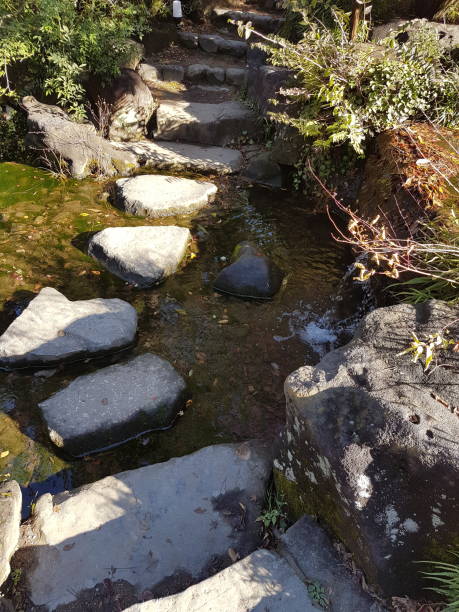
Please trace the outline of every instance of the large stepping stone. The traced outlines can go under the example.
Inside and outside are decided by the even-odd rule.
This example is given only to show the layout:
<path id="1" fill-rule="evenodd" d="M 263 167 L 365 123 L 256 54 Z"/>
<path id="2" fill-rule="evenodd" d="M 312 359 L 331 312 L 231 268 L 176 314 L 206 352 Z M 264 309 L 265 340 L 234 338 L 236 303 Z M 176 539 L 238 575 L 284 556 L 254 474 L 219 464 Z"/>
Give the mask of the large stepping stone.
<path id="1" fill-rule="evenodd" d="M 319 608 L 314 606 L 309 596 L 306 584 L 304 584 L 287 562 L 274 552 L 262 549 L 257 551 L 223 571 L 177 595 L 149 601 L 131 606 L 125 612 L 299 612 L 318 612 Z M 347 612 L 355 611 L 350 607 Z"/>
<path id="2" fill-rule="evenodd" d="M 268 258 L 259 250 L 248 242 L 242 242 L 236 248 L 233 255 L 233 262 L 221 271 L 214 283 L 214 290 L 223 293 L 243 298 L 260 299 L 271 299 L 281 287 L 283 279 L 283 272 Z"/>
<path id="3" fill-rule="evenodd" d="M 122 443 L 147 431 L 166 428 L 171 425 L 184 404 L 186 384 L 170 363 L 155 355 L 147 353 L 123 363 L 110 366 L 76 379 L 65 388 L 50 397 L 39 405 L 51 439 L 55 445 L 75 456 L 80 456 Z"/>
<path id="4" fill-rule="evenodd" d="M 225 147 L 200 146 L 186 143 L 141 141 L 133 143 L 112 143 L 114 147 L 134 154 L 139 164 L 149 169 L 178 172 L 187 171 L 206 174 L 213 173 L 222 175 L 236 173 L 242 168 L 243 158 L 239 151 Z"/>
<path id="5" fill-rule="evenodd" d="M 22 498 L 21 489 L 16 481 L 11 481 L 0 484 L 0 587 L 8 576 L 10 572 L 10 559 L 16 548 L 19 540 L 21 515 Z M 5 450 L 0 447 L 0 451 Z"/>
<path id="6" fill-rule="evenodd" d="M 115 186 L 116 196 L 116 204 L 126 212 L 130 214 L 156 218 L 174 215 L 188 214 L 203 207 L 212 202 L 217 191 L 217 186 L 212 183 L 171 176 L 151 175 L 141 175 L 131 178 L 117 180 Z"/>
<path id="7" fill-rule="evenodd" d="M 229 549 L 243 557 L 254 551 L 260 543 L 258 516 L 261 512 L 266 484 L 271 470 L 270 452 L 259 443 L 249 442 L 241 445 L 219 445 L 208 447 L 188 456 L 114 475 L 76 490 L 53 497 L 47 493 L 38 500 L 31 520 L 23 529 L 24 574 L 33 605 L 46 605 L 50 612 L 63 604 L 74 603 L 74 610 L 83 609 L 79 596 L 82 590 L 90 589 L 107 581 L 115 590 L 121 581 L 132 586 L 139 601 L 144 590 L 149 590 L 155 596 L 159 593 L 175 593 L 231 564 Z"/>
<path id="8" fill-rule="evenodd" d="M 41 290 L 37 297 L 33 299 L 19 317 L 17 317 L 0 338 L 0 366 L 10 368 L 53 364 L 67 360 L 81 358 L 91 354 L 96 354 L 128 346 L 134 341 L 137 327 L 137 315 L 135 309 L 125 301 L 118 299 L 99 299 L 71 301 L 54 288 L 47 287 Z"/>
<path id="9" fill-rule="evenodd" d="M 162 140 L 180 140 L 186 142 L 192 142 L 209 145 L 225 145 L 244 132 L 247 137 L 255 137 L 259 129 L 256 114 L 244 105 L 236 101 L 232 101 L 213 104 L 170 100 L 162 102 L 158 109 L 156 117 L 157 128 L 155 132 L 155 138 Z"/>
<path id="10" fill-rule="evenodd" d="M 88 246 L 88 254 L 95 258 L 112 273 L 126 281 L 140 288 L 146 288 L 160 283 L 177 270 L 186 253 L 188 245 L 191 239 L 191 235 L 188 229 L 175 226 L 140 226 L 138 227 L 117 227 L 105 229 L 91 237 Z"/>

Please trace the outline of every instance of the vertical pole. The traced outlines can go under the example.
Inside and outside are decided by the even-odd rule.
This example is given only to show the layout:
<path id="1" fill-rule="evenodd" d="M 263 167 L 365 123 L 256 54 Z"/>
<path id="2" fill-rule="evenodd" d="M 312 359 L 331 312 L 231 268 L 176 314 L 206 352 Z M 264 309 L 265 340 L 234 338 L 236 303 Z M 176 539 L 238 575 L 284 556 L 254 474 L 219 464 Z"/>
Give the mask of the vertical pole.
<path id="1" fill-rule="evenodd" d="M 353 5 L 351 19 L 351 30 L 350 37 L 351 41 L 355 40 L 357 36 L 360 23 L 361 22 L 363 5 L 364 5 L 364 0 L 354 0 Z"/>

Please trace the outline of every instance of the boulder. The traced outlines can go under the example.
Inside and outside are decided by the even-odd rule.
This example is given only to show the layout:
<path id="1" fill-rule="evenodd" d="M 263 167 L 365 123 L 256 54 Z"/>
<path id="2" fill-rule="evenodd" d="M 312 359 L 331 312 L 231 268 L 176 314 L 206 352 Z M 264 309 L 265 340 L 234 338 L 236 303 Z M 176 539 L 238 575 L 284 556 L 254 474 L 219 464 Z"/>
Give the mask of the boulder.
<path id="1" fill-rule="evenodd" d="M 138 604 L 128 608 L 126 612 L 224 612 L 318 612 L 309 596 L 307 587 L 284 559 L 274 552 L 262 548 L 219 573 L 179 594 Z"/>
<path id="2" fill-rule="evenodd" d="M 207 80 L 210 84 L 217 85 L 222 84 L 225 80 L 225 70 L 223 67 L 215 66 L 209 66 L 206 71 Z"/>
<path id="3" fill-rule="evenodd" d="M 242 58 L 246 56 L 248 46 L 246 42 L 237 40 L 227 39 L 222 38 L 219 44 L 219 53 L 227 54 L 228 55 L 239 58 Z"/>
<path id="4" fill-rule="evenodd" d="M 226 82 L 230 85 L 236 86 L 241 88 L 245 87 L 247 83 L 248 73 L 247 69 L 241 68 L 226 68 Z"/>
<path id="5" fill-rule="evenodd" d="M 203 207 L 212 202 L 217 192 L 217 187 L 214 183 L 172 176 L 154 175 L 140 175 L 129 179 L 119 179 L 115 184 L 115 197 L 117 206 L 130 214 L 156 218 L 190 213 Z"/>
<path id="6" fill-rule="evenodd" d="M 31 149 L 40 153 L 43 163 L 54 170 L 70 174 L 73 177 L 79 179 L 98 174 L 110 176 L 131 174 L 138 165 L 136 157 L 130 151 L 118 149 L 98 135 L 95 128 L 92 124 L 75 122 L 59 107 L 40 103 L 30 95 L 22 99 L 22 106 L 27 112 L 28 133 L 26 137 L 26 145 Z"/>
<path id="7" fill-rule="evenodd" d="M 136 71 L 129 69 L 122 69 L 120 75 L 114 78 L 109 84 L 101 85 L 100 79 L 93 78 L 88 81 L 86 88 L 92 104 L 97 112 L 107 112 L 109 116 L 108 137 L 114 141 L 134 141 L 144 138 L 147 134 L 147 126 L 158 106 L 149 88 Z"/>
<path id="8" fill-rule="evenodd" d="M 399 354 L 411 344 L 413 331 L 421 340 L 450 327 L 451 337 L 459 336 L 459 308 L 450 308 L 440 302 L 431 301 L 417 306 L 401 305 L 378 309 L 366 316 L 352 341 L 348 345 L 328 353 L 316 367 L 301 367 L 286 380 L 287 423 L 281 451 L 274 464 L 277 483 L 297 517 L 305 513 L 317 516 L 353 554 L 356 565 L 365 572 L 367 580 L 385 596 L 406 595 L 421 600 L 427 583 L 413 562 L 447 558 L 450 547 L 459 543 L 457 512 L 459 501 L 459 421 L 458 417 L 459 355 L 451 350 L 440 353 L 438 367 L 434 366 L 426 373 L 421 362 L 413 363 L 409 356 Z"/>
<path id="9" fill-rule="evenodd" d="M 221 271 L 214 283 L 214 290 L 223 293 L 243 298 L 262 299 L 271 299 L 282 285 L 283 273 L 274 263 L 255 247 L 246 241 L 238 245 L 233 253 L 232 263 Z"/>
<path id="10" fill-rule="evenodd" d="M 162 77 L 164 81 L 179 82 L 183 82 L 185 75 L 185 70 L 184 66 L 178 65 L 163 65 L 159 68 L 161 69 Z"/>
<path id="11" fill-rule="evenodd" d="M 198 46 L 198 35 L 188 31 L 178 32 L 178 38 L 180 43 L 187 48 L 192 49 L 196 49 Z"/>
<path id="12" fill-rule="evenodd" d="M 277 33 L 285 22 L 285 18 L 271 13 L 267 13 L 236 10 L 224 7 L 215 7 L 212 12 L 212 18 L 215 23 L 223 27 L 228 27 L 228 20 L 236 21 L 251 22 L 256 30 L 266 33 Z"/>
<path id="13" fill-rule="evenodd" d="M 450 50 L 456 50 L 459 46 L 459 25 L 440 23 L 423 20 L 408 20 L 398 19 L 386 24 L 374 28 L 372 38 L 372 42 L 378 42 L 395 32 L 401 29 L 407 32 L 408 37 L 411 32 L 424 25 L 427 25 L 437 32 L 438 38 L 442 46 Z"/>
<path id="14" fill-rule="evenodd" d="M 22 495 L 20 487 L 16 481 L 9 481 L 0 484 L 0 586 L 4 583 L 10 572 L 10 560 L 17 546 L 19 540 L 22 502 Z"/>
<path id="15" fill-rule="evenodd" d="M 186 143 L 162 141 L 152 142 L 148 140 L 134 143 L 114 143 L 115 146 L 132 154 L 138 163 L 148 169 L 176 172 L 189 171 L 196 173 L 207 174 L 211 173 L 220 175 L 231 174 L 239 171 L 242 165 L 242 156 L 239 150 L 222 147 L 202 146 Z"/>
<path id="16" fill-rule="evenodd" d="M 281 88 L 287 84 L 292 75 L 292 71 L 284 67 L 264 65 L 262 66 L 251 66 L 249 70 L 248 85 L 248 95 L 255 100 L 262 113 L 266 114 L 270 111 L 280 112 L 283 108 L 280 102 L 276 107 L 269 101 L 278 98 L 278 93 Z"/>
<path id="17" fill-rule="evenodd" d="M 252 159 L 243 172 L 243 176 L 255 183 L 273 187 L 282 187 L 282 172 L 278 163 L 273 160 L 270 152 L 264 152 Z"/>
<path id="18" fill-rule="evenodd" d="M 168 362 L 156 355 L 147 353 L 123 363 L 112 365 L 87 375 L 78 377 L 66 387 L 39 404 L 50 438 L 56 446 L 77 457 L 120 444 L 148 431 L 167 428 L 172 425 L 178 413 L 184 406 L 186 385 L 183 379 Z"/>
<path id="19" fill-rule="evenodd" d="M 55 289 L 48 287 L 42 289 L 23 311 L 11 324 L 0 338 L 0 366 L 6 368 L 24 367 L 55 364 L 68 360 L 75 360 L 128 346 L 134 342 L 137 326 L 137 315 L 135 309 L 125 301 L 118 299 L 101 299 L 71 301 Z"/>
<path id="20" fill-rule="evenodd" d="M 146 288 L 161 283 L 169 276 L 176 272 L 186 253 L 188 245 L 191 239 L 191 234 L 187 228 L 173 226 L 118 227 L 107 228 L 91 237 L 88 247 L 88 254 L 95 258 L 113 274 L 140 288 Z"/>
<path id="21" fill-rule="evenodd" d="M 204 51 L 208 53 L 218 53 L 220 43 L 222 39 L 221 37 L 214 35 L 199 35 L 199 47 Z"/>
<path id="22" fill-rule="evenodd" d="M 242 444 L 210 446 L 190 455 L 108 477 L 79 489 L 52 497 L 47 493 L 38 500 L 31 521 L 23 528 L 22 551 L 25 579 L 33 604 L 46 606 L 51 611 L 64 604 L 73 603 L 76 610 L 86 609 L 80 602 L 79 593 L 106 582 L 115 590 L 119 584 L 131 584 L 139 601 L 146 589 L 155 597 L 174 593 L 232 564 L 228 549 L 244 558 L 260 545 L 259 524 L 255 522 L 262 508 L 266 485 L 271 469 L 271 453 L 260 443 L 247 442 Z"/>
<path id="23" fill-rule="evenodd" d="M 138 66 L 137 71 L 143 81 L 149 85 L 151 84 L 153 85 L 156 81 L 161 80 L 161 76 L 160 72 L 157 67 L 147 62 L 143 62 Z"/>
<path id="24" fill-rule="evenodd" d="M 213 104 L 209 103 L 200 103 L 170 100 L 162 102 L 157 110 L 155 139 L 181 141 L 207 145 L 214 145 L 223 146 L 228 144 L 244 131 L 249 136 L 255 137 L 259 131 L 256 114 L 246 106 L 236 101 L 231 101 Z"/>

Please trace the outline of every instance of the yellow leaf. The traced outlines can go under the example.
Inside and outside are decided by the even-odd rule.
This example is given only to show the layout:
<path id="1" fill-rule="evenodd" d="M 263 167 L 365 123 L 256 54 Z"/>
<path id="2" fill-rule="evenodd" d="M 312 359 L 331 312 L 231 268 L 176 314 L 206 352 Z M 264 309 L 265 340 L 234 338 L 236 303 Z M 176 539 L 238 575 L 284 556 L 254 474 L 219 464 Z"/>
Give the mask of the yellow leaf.
<path id="1" fill-rule="evenodd" d="M 4 458 L 8 456 L 10 453 L 9 449 L 4 451 L 0 452 L 0 458 Z"/>
<path id="2" fill-rule="evenodd" d="M 89 216 L 89 213 L 80 213 L 80 216 L 87 217 L 85 216 Z"/>

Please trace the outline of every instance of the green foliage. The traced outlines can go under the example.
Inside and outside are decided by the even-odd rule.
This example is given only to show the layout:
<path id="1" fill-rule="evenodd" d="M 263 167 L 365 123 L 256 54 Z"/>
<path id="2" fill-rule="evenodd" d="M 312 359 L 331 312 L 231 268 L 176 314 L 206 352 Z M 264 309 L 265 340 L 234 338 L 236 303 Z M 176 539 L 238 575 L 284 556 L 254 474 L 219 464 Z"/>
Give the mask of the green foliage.
<path id="1" fill-rule="evenodd" d="M 312 600 L 324 609 L 329 609 L 329 600 L 327 596 L 327 593 L 325 589 L 319 582 L 313 582 L 308 585 L 307 589 L 310 596 Z"/>
<path id="2" fill-rule="evenodd" d="M 273 64 L 290 67 L 296 76 L 294 85 L 283 92 L 297 110 L 293 113 L 282 112 L 271 115 L 275 120 L 293 126 L 317 147 L 325 149 L 348 142 L 359 155 L 364 155 L 365 145 L 369 137 L 408 121 L 429 116 L 431 120 L 447 126 L 457 126 L 459 114 L 459 69 L 441 45 L 434 30 L 424 23 L 411 30 L 407 42 L 400 44 L 396 41 L 397 31 L 377 45 L 363 42 L 365 32 L 361 32 L 361 40 L 349 41 L 347 24 L 335 10 L 335 27 L 330 29 L 317 20 L 307 20 L 303 38 L 296 44 L 279 37 L 270 37 L 270 45 L 259 44 L 268 53 Z"/>
<path id="3" fill-rule="evenodd" d="M 284 532 L 287 526 L 287 516 L 284 507 L 287 505 L 282 496 L 277 494 L 272 484 L 268 489 L 266 494 L 265 507 L 263 513 L 255 520 L 262 522 L 264 530 L 268 531 L 274 528 L 277 528 Z"/>
<path id="4" fill-rule="evenodd" d="M 435 562 L 429 563 L 435 568 L 430 572 L 425 572 L 426 576 L 438 585 L 429 589 L 445 597 L 448 604 L 443 612 L 459 612 L 459 562 L 453 563 Z M 459 552 L 453 552 L 454 557 L 459 558 Z"/>
<path id="5" fill-rule="evenodd" d="M 0 0 L 0 95 L 14 98 L 20 95 L 43 92 L 53 97 L 77 117 L 84 115 L 82 82 L 87 74 L 94 74 L 106 79 L 117 74 L 122 64 L 129 59 L 132 49 L 129 37 L 141 37 L 147 28 L 149 17 L 164 7 L 164 0 L 153 0 L 149 7 L 139 0 Z"/>

